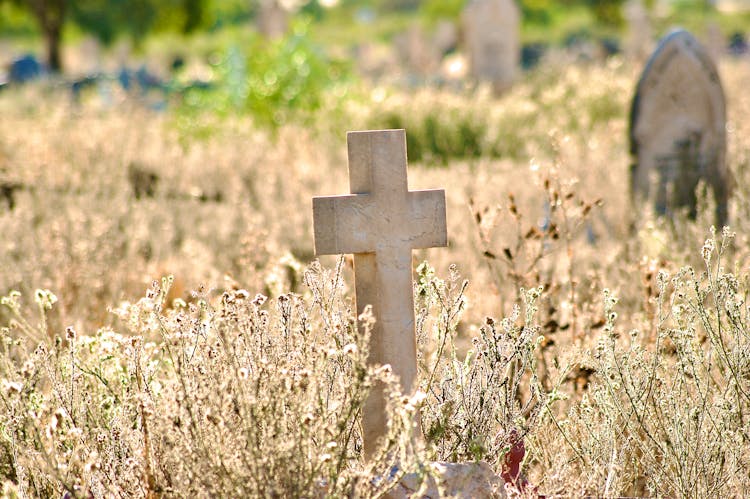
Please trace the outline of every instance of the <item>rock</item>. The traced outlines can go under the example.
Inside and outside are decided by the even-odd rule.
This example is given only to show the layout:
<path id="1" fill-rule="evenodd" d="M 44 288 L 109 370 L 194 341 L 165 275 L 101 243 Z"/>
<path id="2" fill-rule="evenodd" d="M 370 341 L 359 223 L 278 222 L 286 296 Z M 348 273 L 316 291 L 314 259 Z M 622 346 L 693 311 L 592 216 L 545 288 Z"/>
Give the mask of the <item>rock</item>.
<path id="1" fill-rule="evenodd" d="M 420 477 L 414 473 L 404 476 L 396 487 L 383 496 L 388 499 L 405 499 L 418 497 L 428 499 L 446 497 L 473 499 L 492 498 L 502 498 L 507 497 L 502 479 L 494 473 L 488 463 L 484 462 L 472 463 L 457 463 L 435 462 L 430 464 L 431 475 L 427 477 L 427 486 L 422 490 Z M 420 494 L 414 495 L 420 490 Z"/>

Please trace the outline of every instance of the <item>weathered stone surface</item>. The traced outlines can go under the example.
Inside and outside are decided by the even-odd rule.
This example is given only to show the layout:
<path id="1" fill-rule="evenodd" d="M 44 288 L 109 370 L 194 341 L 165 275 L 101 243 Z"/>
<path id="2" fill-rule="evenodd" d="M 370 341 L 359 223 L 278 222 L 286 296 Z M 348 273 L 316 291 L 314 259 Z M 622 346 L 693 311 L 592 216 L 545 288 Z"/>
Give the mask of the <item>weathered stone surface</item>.
<path id="1" fill-rule="evenodd" d="M 505 498 L 506 494 L 503 480 L 495 474 L 486 462 L 472 463 L 454 463 L 436 462 L 430 464 L 432 476 L 427 477 L 427 481 L 424 488 L 417 474 L 406 475 L 395 488 L 385 495 L 386 499 L 439 498 L 449 497 L 456 498 L 476 499 L 493 498 Z"/>
<path id="2" fill-rule="evenodd" d="M 399 376 L 404 392 L 412 392 L 417 369 L 412 280 L 412 249 L 448 245 L 445 212 L 445 194 L 443 190 L 408 191 L 405 130 L 385 130 L 379 131 L 351 132 L 347 134 L 349 166 L 350 195 L 313 198 L 315 251 L 317 255 L 328 254 L 353 253 L 357 309 L 359 315 L 371 304 L 376 321 L 370 343 L 370 362 L 379 365 L 390 364 L 394 374 Z M 363 408 L 364 451 L 369 456 L 376 448 L 378 438 L 386 432 L 385 400 L 377 387 Z"/>
<path id="3" fill-rule="evenodd" d="M 716 68 L 706 51 L 690 33 L 680 30 L 670 34 L 662 40 L 649 61 L 638 83 L 631 110 L 630 123 L 630 148 L 634 161 L 631 171 L 631 194 L 635 200 L 655 198 L 656 211 L 660 214 L 670 214 L 675 208 L 688 207 L 690 217 L 696 217 L 696 188 L 701 178 L 711 187 L 717 203 L 715 216 L 717 225 L 724 225 L 727 220 L 727 204 L 730 191 L 730 176 L 725 163 L 726 150 L 725 111 L 724 95 Z"/>
<path id="4" fill-rule="evenodd" d="M 502 92 L 512 85 L 518 74 L 520 62 L 520 12 L 514 0 L 470 0 L 463 14 L 464 37 L 472 74 L 477 80 L 490 82 L 496 92 Z"/>

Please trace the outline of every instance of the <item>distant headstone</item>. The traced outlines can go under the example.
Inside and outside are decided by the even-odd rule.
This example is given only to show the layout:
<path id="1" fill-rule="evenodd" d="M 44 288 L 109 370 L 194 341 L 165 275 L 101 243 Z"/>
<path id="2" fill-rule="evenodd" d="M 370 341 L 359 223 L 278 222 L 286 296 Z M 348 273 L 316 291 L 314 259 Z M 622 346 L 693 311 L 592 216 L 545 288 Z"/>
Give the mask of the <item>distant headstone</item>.
<path id="1" fill-rule="evenodd" d="M 520 22 L 521 18 L 519 8 L 513 0 L 470 0 L 463 13 L 464 39 L 469 60 L 469 64 L 472 74 L 477 80 L 490 82 L 497 94 L 509 88 L 518 75 L 520 59 Z"/>
<path id="2" fill-rule="evenodd" d="M 705 46 L 712 59 L 716 61 L 720 60 L 725 54 L 727 46 L 726 40 L 718 23 L 714 21 L 710 21 L 706 25 L 704 41 Z"/>
<path id="3" fill-rule="evenodd" d="M 357 314 L 361 314 L 367 305 L 371 305 L 376 322 L 370 340 L 369 362 L 381 365 L 389 364 L 400 381 L 402 390 L 407 393 L 414 391 L 417 369 L 413 290 L 412 249 L 447 246 L 445 194 L 443 190 L 408 191 L 406 138 L 404 129 L 378 131 L 348 132 L 347 137 L 349 165 L 350 195 L 313 198 L 315 255 L 350 253 L 354 255 L 355 286 Z M 363 407 L 363 437 L 365 454 L 370 457 L 377 448 L 378 441 L 387 431 L 386 405 L 381 386 L 375 388 Z"/>
<path id="4" fill-rule="evenodd" d="M 626 21 L 627 29 L 625 48 L 626 55 L 638 61 L 642 61 L 646 59 L 652 46 L 653 31 L 649 14 L 641 0 L 628 0 L 624 6 L 623 13 Z"/>
<path id="5" fill-rule="evenodd" d="M 410 27 L 408 30 L 398 35 L 394 39 L 394 43 L 401 66 L 405 68 L 409 74 L 416 75 L 425 76 L 436 71 L 439 64 L 439 54 L 422 29 L 416 25 Z"/>
<path id="6" fill-rule="evenodd" d="M 87 36 L 81 41 L 78 49 L 79 55 L 76 59 L 76 71 L 88 74 L 98 73 L 103 71 L 103 60 L 101 43 L 94 36 Z M 71 71 L 70 62 L 66 66 L 67 71 Z"/>
<path id="7" fill-rule="evenodd" d="M 725 111 L 724 95 L 716 68 L 706 51 L 690 33 L 680 30 L 671 33 L 662 40 L 649 60 L 637 85 L 630 116 L 630 150 L 634 160 L 631 170 L 631 195 L 635 198 L 655 198 L 656 213 L 669 214 L 676 208 L 687 207 L 691 218 L 696 216 L 696 188 L 700 179 L 711 186 L 717 204 L 715 216 L 717 225 L 722 226 L 727 222 L 727 203 L 730 192 L 730 176 L 725 163 L 726 150 Z M 652 185 L 653 178 L 657 179 L 656 185 Z"/>
<path id="8" fill-rule="evenodd" d="M 10 83 L 25 83 L 36 79 L 42 76 L 43 72 L 43 66 L 33 55 L 27 54 L 11 62 L 8 77 Z"/>
<path id="9" fill-rule="evenodd" d="M 458 33 L 458 29 L 455 23 L 449 20 L 442 20 L 437 23 L 432 39 L 433 46 L 437 50 L 441 57 L 452 53 L 457 49 L 459 37 Z"/>
<path id="10" fill-rule="evenodd" d="M 260 0 L 259 10 L 256 19 L 258 31 L 267 38 L 278 38 L 282 37 L 286 34 L 288 27 L 288 13 L 281 4 L 279 0 Z"/>

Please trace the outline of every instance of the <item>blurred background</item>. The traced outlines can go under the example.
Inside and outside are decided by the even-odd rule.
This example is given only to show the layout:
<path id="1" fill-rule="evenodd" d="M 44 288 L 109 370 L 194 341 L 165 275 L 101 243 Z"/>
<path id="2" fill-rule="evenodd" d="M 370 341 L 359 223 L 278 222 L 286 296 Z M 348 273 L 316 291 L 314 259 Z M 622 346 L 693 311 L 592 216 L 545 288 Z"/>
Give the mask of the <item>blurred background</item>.
<path id="1" fill-rule="evenodd" d="M 350 84 L 357 79 L 406 85 L 451 85 L 459 87 L 470 83 L 466 76 L 480 76 L 471 60 L 471 38 L 474 31 L 467 0 L 0 0 L 0 85 L 26 82 L 52 73 L 68 83 L 76 95 L 83 89 L 110 82 L 126 90 L 135 84 L 145 91 L 186 92 L 194 89 L 231 99 L 232 109 L 249 112 L 272 125 L 278 125 L 292 114 L 312 110 L 320 103 L 319 94 L 333 86 Z M 513 31 L 511 49 L 523 70 L 530 70 L 544 61 L 575 60 L 600 60 L 623 53 L 644 59 L 653 47 L 653 40 L 675 25 L 688 28 L 717 54 L 745 54 L 750 23 L 750 0 L 520 0 L 514 12 L 498 11 L 496 31 Z M 193 105 L 202 99 L 200 93 L 187 99 Z"/>
<path id="2" fill-rule="evenodd" d="M 659 38 L 677 25 L 691 30 L 717 61 L 727 97 L 728 165 L 738 178 L 730 222 L 745 239 L 741 224 L 750 219 L 750 182 L 743 182 L 750 159 L 747 137 L 750 1 L 646 0 L 423 0 L 0 0 L 0 294 L 49 288 L 59 295 L 58 323 L 96 326 L 116 320 L 107 308 L 141 295 L 153 279 L 174 274 L 173 298 L 194 299 L 194 290 L 209 290 L 214 297 L 237 285 L 272 296 L 301 289 L 301 271 L 313 258 L 311 196 L 347 193 L 345 131 L 404 127 L 407 131 L 410 188 L 447 188 L 450 248 L 415 252 L 415 262 L 427 258 L 443 276 L 454 262 L 471 281 L 476 318 L 505 311 L 520 298 L 519 288 L 544 285 L 556 293 L 549 313 L 562 325 L 581 307 L 598 307 L 601 288 L 617 286 L 637 310 L 642 288 L 630 278 L 657 262 L 694 263 L 711 222 L 709 209 L 695 222 L 675 228 L 641 212 L 634 238 L 628 194 L 628 114 L 638 79 Z"/>

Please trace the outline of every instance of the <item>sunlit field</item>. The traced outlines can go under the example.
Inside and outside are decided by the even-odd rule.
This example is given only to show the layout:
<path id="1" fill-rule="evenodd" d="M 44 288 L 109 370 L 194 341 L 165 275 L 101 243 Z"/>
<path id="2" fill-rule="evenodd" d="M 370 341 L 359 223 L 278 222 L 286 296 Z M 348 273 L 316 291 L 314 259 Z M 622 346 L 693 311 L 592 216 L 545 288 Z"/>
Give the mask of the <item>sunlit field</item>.
<path id="1" fill-rule="evenodd" d="M 389 473 L 427 472 L 428 461 L 485 461 L 500 474 L 512 437 L 524 436 L 526 455 L 521 471 L 531 484 L 521 495 L 744 496 L 750 489 L 750 331 L 748 309 L 750 238 L 750 63 L 745 59 L 722 60 L 719 67 L 727 99 L 728 163 L 734 177 L 729 227 L 712 229 L 712 197 L 701 195 L 698 220 L 656 218 L 649 204 L 630 204 L 627 116 L 641 66 L 616 57 L 602 63 L 548 64 L 527 74 L 507 93 L 497 98 L 485 89 L 433 88 L 364 84 L 323 94 L 323 104 L 307 117 L 267 128 L 251 115 L 196 111 L 175 101 L 158 111 L 132 95 L 88 91 L 77 101 L 50 82 L 0 92 L 0 278 L 2 341 L 0 348 L 0 479 L 8 496 L 266 496 L 270 497 L 375 496 L 393 486 Z M 410 189 L 446 189 L 449 247 L 414 251 L 421 398 L 404 399 L 393 393 L 391 434 L 373 463 L 361 457 L 359 410 L 371 383 L 389 374 L 366 365 L 367 341 L 355 329 L 351 258 L 313 256 L 311 196 L 348 193 L 346 131 L 389 127 L 407 129 Z M 410 416 L 419 410 L 425 439 L 415 438 Z"/>

